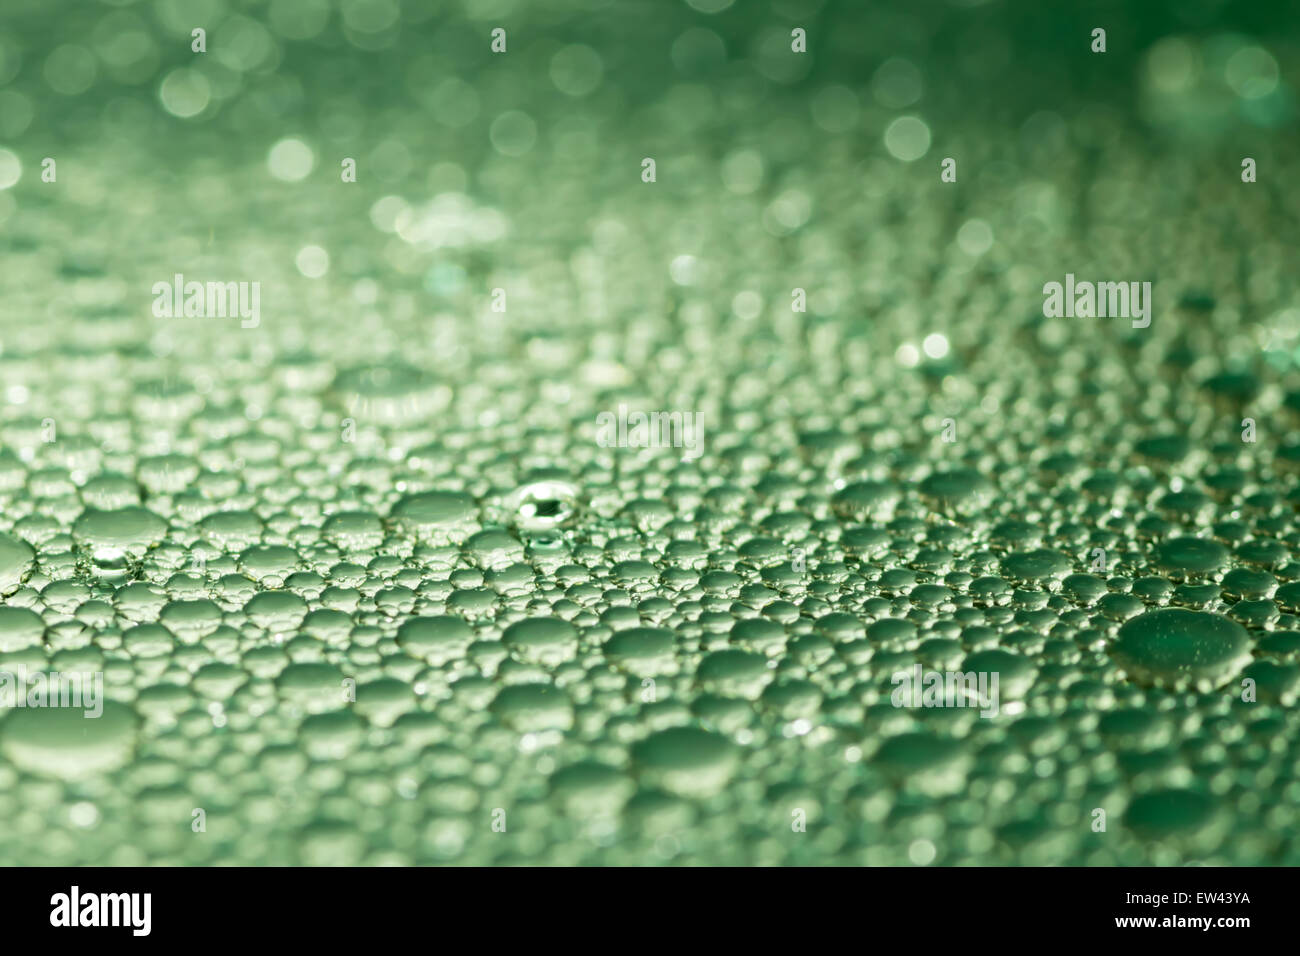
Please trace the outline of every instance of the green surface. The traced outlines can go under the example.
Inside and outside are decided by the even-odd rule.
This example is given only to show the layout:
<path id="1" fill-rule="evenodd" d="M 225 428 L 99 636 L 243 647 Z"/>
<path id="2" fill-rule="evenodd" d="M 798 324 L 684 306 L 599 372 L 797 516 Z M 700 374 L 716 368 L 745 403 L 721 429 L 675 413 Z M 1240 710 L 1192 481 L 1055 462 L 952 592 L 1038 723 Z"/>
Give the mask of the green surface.
<path id="1" fill-rule="evenodd" d="M 1217 3 L 1112 4 L 1081 14 L 1016 4 L 316 0 L 5 3 L 0 34 L 0 671 L 101 672 L 108 701 L 98 719 L 64 708 L 21 708 L 0 717 L 0 862 L 9 863 L 1151 864 L 1300 862 L 1300 523 L 1295 86 L 1297 16 L 1283 3 L 1229 14 Z M 1152 281 L 1154 320 L 1044 318 L 1042 286 L 1069 273 L 1090 281 Z M 260 282 L 261 319 L 154 317 L 152 286 L 179 273 L 197 281 Z M 892 675 L 914 668 L 998 673 L 1001 707 L 894 707 Z M 596 417 L 620 408 L 701 413 L 700 449 L 606 447 Z M 1108 28 L 1108 52 L 1088 51 L 1093 26 Z M 790 52 L 791 28 L 808 30 L 808 54 Z M 1242 157 L 1258 160 L 1258 182 L 1241 182 Z M 940 181 L 942 158 L 957 158 L 958 182 Z M 208 29 L 206 54 L 189 49 L 195 26 Z"/>

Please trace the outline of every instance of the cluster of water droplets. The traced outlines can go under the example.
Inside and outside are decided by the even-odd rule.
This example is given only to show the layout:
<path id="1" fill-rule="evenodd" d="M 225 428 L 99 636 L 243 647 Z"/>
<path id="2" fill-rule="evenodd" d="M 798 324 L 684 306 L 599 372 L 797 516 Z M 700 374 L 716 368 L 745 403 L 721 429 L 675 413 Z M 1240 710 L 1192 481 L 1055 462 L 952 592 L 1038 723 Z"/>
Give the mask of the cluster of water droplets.
<path id="1" fill-rule="evenodd" d="M 273 215 L 256 242 L 266 315 L 257 331 L 211 322 L 160 326 L 133 294 L 177 266 L 166 236 L 122 251 L 106 238 L 84 245 L 58 217 L 22 219 L 4 239 L 15 314 L 53 316 L 6 337 L 0 372 L 7 402 L 0 426 L 0 671 L 101 672 L 107 701 L 95 720 L 64 708 L 21 708 L 0 716 L 0 841 L 10 862 L 185 863 L 1295 863 L 1299 789 L 1300 585 L 1295 384 L 1260 368 L 1234 331 L 1243 311 L 1281 302 L 1280 241 L 1259 235 L 1251 304 L 1232 291 L 1165 300 L 1150 330 L 1042 318 L 1038 288 L 1066 260 L 1120 277 L 1138 254 L 1156 256 L 1167 281 L 1192 289 L 1218 266 L 1195 231 L 1147 225 L 1146 204 L 1209 209 L 1218 193 L 1141 176 L 1133 143 L 1099 116 L 1107 162 L 1081 171 L 1070 148 L 1038 144 L 1039 182 L 969 128 L 963 171 L 984 209 L 948 197 L 920 203 L 896 160 L 845 140 L 802 154 L 806 119 L 764 133 L 740 156 L 665 161 L 660 194 L 582 152 L 554 190 L 529 191 L 538 170 L 501 167 L 482 186 L 481 208 L 511 196 L 506 239 L 430 254 L 369 233 L 364 204 L 345 196 L 316 230 L 338 267 L 315 285 L 293 272 L 300 202 L 245 171 L 230 215 Z M 594 416 L 620 406 L 702 414 L 702 457 L 685 461 L 681 449 L 601 447 Z M 999 674 L 1000 709 L 894 707 L 894 674 L 922 668 Z M 156 195 L 182 233 L 207 234 L 172 183 L 144 177 L 105 199 L 104 219 L 146 236 L 131 200 Z M 250 249 L 226 245 L 201 263 L 235 277 Z M 1267 224 L 1272 194 L 1264 183 L 1240 201 Z M 510 289 L 510 312 L 493 318 L 485 294 L 497 281 Z M 952 240 L 973 214 L 981 216 L 975 253 Z M 1091 175 L 1086 222 L 1066 202 Z M 808 287 L 809 312 L 790 311 L 790 287 Z M 1259 441 L 1240 441 L 1244 414 L 1259 420 Z M 741 168 L 749 186 L 718 194 Z M 439 267 L 464 281 L 431 282 Z"/>

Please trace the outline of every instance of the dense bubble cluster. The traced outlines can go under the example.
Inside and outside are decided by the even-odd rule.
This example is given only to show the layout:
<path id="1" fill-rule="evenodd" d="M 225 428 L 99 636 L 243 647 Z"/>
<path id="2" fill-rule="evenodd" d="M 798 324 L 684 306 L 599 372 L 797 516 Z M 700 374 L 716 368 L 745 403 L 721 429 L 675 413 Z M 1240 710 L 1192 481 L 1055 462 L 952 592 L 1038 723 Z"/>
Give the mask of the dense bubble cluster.
<path id="1" fill-rule="evenodd" d="M 177 362 L 168 384 L 140 395 L 80 382 L 100 414 L 67 422 L 54 443 L 25 442 L 22 418 L 5 421 L 0 653 L 4 670 L 102 671 L 107 702 L 96 720 L 62 708 L 18 708 L 0 720 L 0 796 L 13 810 L 0 825 L 15 860 L 75 862 L 376 862 L 1123 863 L 1289 860 L 1296 791 L 1295 702 L 1300 686 L 1300 566 L 1291 557 L 1297 529 L 1278 453 L 1213 437 L 1230 427 L 1172 385 L 1158 384 L 1141 420 L 1112 426 L 1108 399 L 1028 375 L 1011 384 L 994 374 L 1005 357 L 972 345 L 934 382 L 852 342 L 835 355 L 769 340 L 770 370 L 790 373 L 777 405 L 753 405 L 757 374 L 736 356 L 706 350 L 682 359 L 725 371 L 695 378 L 712 419 L 703 457 L 685 462 L 675 449 L 602 448 L 581 430 L 611 396 L 578 383 L 549 411 L 572 424 L 487 418 L 491 408 L 541 399 L 558 376 L 530 364 L 506 382 L 470 360 L 458 375 L 371 363 L 334 368 L 327 352 L 302 351 L 291 371 L 255 351 L 192 401 L 199 367 Z M 896 707 L 892 678 L 915 667 L 999 675 L 1000 709 Z M 927 424 L 949 389 L 967 389 L 1021 410 L 1017 430 L 975 412 L 970 434 L 947 446 Z M 1116 428 L 1114 442 L 1086 448 L 1057 433 L 1067 416 L 1082 430 Z M 52 382 L 79 358 L 60 347 L 43 353 Z M 1181 418 L 1194 440 L 1178 441 L 1161 430 L 1162 415 Z M 129 377 L 157 358 L 115 358 Z M 339 437 L 346 417 L 366 432 L 353 443 Z M 1096 808 L 1111 818 L 1105 833 L 1091 828 Z"/>
<path id="2" fill-rule="evenodd" d="M 461 17 L 434 48 L 402 57 L 397 4 L 285 3 L 258 20 L 240 15 L 209 63 L 160 67 L 153 33 L 118 51 L 124 85 L 156 73 L 149 103 L 113 99 L 111 149 L 68 143 L 58 191 L 26 177 L 0 189 L 6 311 L 0 318 L 0 673 L 100 674 L 103 712 L 21 705 L 0 714 L 0 846 L 21 864 L 1243 864 L 1300 862 L 1300 560 L 1297 321 L 1285 268 L 1295 247 L 1295 196 L 1274 178 L 1234 192 L 1226 219 L 1221 155 L 1189 149 L 1170 171 L 1138 120 L 1104 107 L 1039 109 L 1000 136 L 954 100 L 946 61 L 881 50 L 879 71 L 834 79 L 790 59 L 784 19 L 738 41 L 729 2 L 689 0 L 645 76 L 673 67 L 673 83 L 653 97 L 630 79 L 608 33 L 508 55 L 494 79 L 466 53 L 488 26 Z M 1158 275 L 1154 322 L 1047 317 L 1040 290 L 1064 265 L 1082 275 Z M 151 315 L 150 285 L 177 274 L 261 282 L 261 323 Z M 277 60 L 316 37 L 376 53 L 382 97 L 322 67 L 320 103 Z M 625 409 L 699 416 L 698 446 L 601 441 L 597 420 Z M 968 687 L 943 706 L 900 706 L 897 679 L 918 670 L 997 676 L 995 713 Z M 1179 46 L 1163 47 L 1145 68 L 1145 95 L 1156 113 L 1186 102 Z M 1233 61 L 1230 83 L 1272 117 L 1271 55 L 1253 46 Z M 97 60 L 80 47 L 62 52 L 53 94 L 76 96 Z M 938 162 L 961 155 L 960 189 L 940 187 Z M 361 155 L 357 183 L 338 181 L 339 156 Z M 1007 57 L 962 59 L 965 83 Z M 658 156 L 658 180 L 638 178 L 645 152 Z M 445 54 L 475 83 L 438 72 Z"/>

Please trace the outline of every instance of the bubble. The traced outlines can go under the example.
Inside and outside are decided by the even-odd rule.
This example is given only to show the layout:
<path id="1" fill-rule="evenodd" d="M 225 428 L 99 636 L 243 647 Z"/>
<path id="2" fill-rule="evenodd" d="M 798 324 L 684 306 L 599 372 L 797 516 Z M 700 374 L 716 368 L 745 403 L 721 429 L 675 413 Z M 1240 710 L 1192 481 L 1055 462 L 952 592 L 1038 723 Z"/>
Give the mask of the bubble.
<path id="1" fill-rule="evenodd" d="M 0 724 L 0 748 L 16 767 L 39 776 L 73 780 L 95 777 L 120 768 L 131 759 L 137 740 L 138 718 L 129 707 L 111 700 L 102 702 L 102 713 L 97 717 L 87 717 L 86 708 L 68 707 L 29 707 L 12 710 Z"/>
<path id="2" fill-rule="evenodd" d="M 703 75 L 726 61 L 727 53 L 725 41 L 715 32 L 702 27 L 693 27 L 681 33 L 673 42 L 669 51 L 670 59 L 678 71 L 687 75 Z"/>
<path id="3" fill-rule="evenodd" d="M 819 127 L 831 133 L 844 133 L 853 130 L 858 123 L 860 106 L 857 95 L 848 87 L 837 85 L 830 85 L 818 92 L 810 104 L 814 120 Z"/>
<path id="4" fill-rule="evenodd" d="M 491 706 L 492 713 L 508 727 L 523 733 L 532 733 L 549 730 L 567 730 L 572 726 L 574 717 L 572 704 L 564 693 L 556 688 L 540 684 L 523 684 L 502 689 Z"/>
<path id="5" fill-rule="evenodd" d="M 317 279 L 323 277 L 329 270 L 330 261 L 328 253 L 319 246 L 310 245 L 302 248 L 296 256 L 295 263 L 300 273 L 308 278 Z"/>
<path id="6" fill-rule="evenodd" d="M 502 155 L 514 157 L 526 154 L 533 148 L 537 137 L 537 127 L 535 121 L 527 114 L 520 111 L 508 111 L 501 114 L 492 122 L 489 133 L 493 147 Z"/>
<path id="7" fill-rule="evenodd" d="M 896 57 L 887 60 L 878 68 L 873 77 L 871 85 L 873 96 L 881 106 L 891 109 L 901 109 L 912 105 L 920 99 L 922 94 L 922 77 L 915 65 L 907 59 Z"/>
<path id="8" fill-rule="evenodd" d="M 8 150 L 0 149 L 0 190 L 10 189 L 21 179 L 21 163 L 17 156 Z"/>
<path id="9" fill-rule="evenodd" d="M 552 665 L 573 658 L 578 648 L 577 631 L 570 623 L 557 618 L 536 618 L 517 622 L 509 626 L 502 635 L 502 641 L 510 652 L 525 661 Z"/>
<path id="10" fill-rule="evenodd" d="M 553 55 L 550 62 L 550 77 L 556 88 L 567 95 L 574 97 L 584 97 L 596 90 L 600 85 L 603 73 L 603 63 L 598 53 L 590 47 L 579 44 L 573 44 L 562 48 Z"/>
<path id="11" fill-rule="evenodd" d="M 286 138 L 276 143 L 269 152 L 267 162 L 270 173 L 274 178 L 286 182 L 299 182 L 311 174 L 315 164 L 315 155 L 310 146 L 298 139 Z"/>
<path id="12" fill-rule="evenodd" d="M 194 117 L 203 112 L 209 104 L 211 96 L 210 84 L 204 75 L 198 70 L 189 68 L 180 68 L 170 72 L 163 80 L 159 88 L 159 97 L 164 108 L 173 115 L 182 118 Z"/>
<path id="13" fill-rule="evenodd" d="M 517 527 L 526 530 L 549 530 L 571 523 L 578 513 L 581 490 L 570 482 L 559 480 L 542 480 L 526 484 L 512 492 L 507 502 L 507 506 Z"/>
<path id="14" fill-rule="evenodd" d="M 884 141 L 886 148 L 894 158 L 907 162 L 913 162 L 928 153 L 931 141 L 930 127 L 921 119 L 914 116 L 903 116 L 892 121 L 885 130 Z"/>
<path id="15" fill-rule="evenodd" d="M 45 631 L 45 625 L 40 615 L 26 608 L 14 607 L 0 607 L 0 652 L 16 651 L 29 647 L 39 646 Z"/>
<path id="16" fill-rule="evenodd" d="M 750 320 L 757 318 L 762 309 L 762 298 L 758 293 L 752 290 L 745 290 L 736 294 L 732 302 L 732 310 L 739 319 Z"/>
<path id="17" fill-rule="evenodd" d="M 843 517 L 859 520 L 888 513 L 898 501 L 900 496 L 899 488 L 891 482 L 864 481 L 851 484 L 837 492 L 832 504 L 838 514 Z"/>
<path id="18" fill-rule="evenodd" d="M 455 660 L 461 659 L 474 639 L 474 632 L 461 618 L 450 616 L 412 617 L 400 626 L 397 633 L 397 644 L 408 654 L 424 660 L 432 666 L 441 667 Z"/>
<path id="19" fill-rule="evenodd" d="M 895 360 L 901 367 L 908 368 L 914 368 L 919 364 L 921 354 L 915 345 L 908 343 L 904 343 L 898 347 L 895 353 Z"/>
<path id="20" fill-rule="evenodd" d="M 478 529 L 478 512 L 473 497 L 465 493 L 456 491 L 431 491 L 405 496 L 394 505 L 392 515 L 399 525 L 410 533 L 430 535 L 440 537 L 448 541 L 462 540 Z"/>
<path id="21" fill-rule="evenodd" d="M 340 13 L 344 23 L 348 28 L 365 33 L 377 33 L 390 28 L 397 23 L 402 13 L 397 0 L 341 0 Z"/>
<path id="22" fill-rule="evenodd" d="M 1000 568 L 1008 578 L 1027 584 L 1039 584 L 1062 578 L 1072 570 L 1072 562 L 1064 555 L 1051 549 L 1038 549 L 1033 551 L 1012 553 L 1001 561 Z"/>
<path id="23" fill-rule="evenodd" d="M 1235 52 L 1228 60 L 1225 66 L 1225 78 L 1228 84 L 1238 96 L 1248 99 L 1257 99 L 1267 96 L 1275 91 L 1278 85 L 1279 73 L 1277 62 L 1269 52 L 1258 46 L 1245 46 Z"/>
<path id="24" fill-rule="evenodd" d="M 430 105 L 435 119 L 444 125 L 455 128 L 466 126 L 477 117 L 480 109 L 480 98 L 473 86 L 456 77 L 451 77 L 439 83 L 433 90 L 430 96 Z"/>
<path id="25" fill-rule="evenodd" d="M 743 195 L 755 192 L 763 181 L 764 165 L 760 154 L 751 150 L 739 150 L 728 155 L 722 164 L 721 173 L 724 184 L 729 191 Z"/>
<path id="26" fill-rule="evenodd" d="M 308 610 L 308 604 L 298 595 L 285 591 L 265 591 L 254 596 L 243 608 L 250 622 L 259 627 L 269 631 L 284 631 L 294 628 L 301 623 Z"/>
<path id="27" fill-rule="evenodd" d="M 962 225 L 957 234 L 957 243 L 966 254 L 975 257 L 983 255 L 991 249 L 993 244 L 993 234 L 991 229 L 985 221 L 973 218 Z"/>
<path id="28" fill-rule="evenodd" d="M 73 525 L 72 532 L 74 538 L 91 552 L 97 560 L 112 560 L 116 555 L 127 554 L 139 555 L 162 539 L 167 529 L 167 522 L 143 507 L 128 507 L 114 510 L 86 509 Z"/>
<path id="29" fill-rule="evenodd" d="M 931 333 L 924 338 L 921 348 L 930 359 L 941 359 L 948 355 L 949 349 L 948 339 L 942 333 Z"/>
<path id="30" fill-rule="evenodd" d="M 1250 641 L 1246 630 L 1239 624 L 1219 614 L 1168 608 L 1149 611 L 1131 619 L 1122 626 L 1111 650 L 1117 661 L 1135 680 L 1173 688 L 1187 687 L 1210 688 L 1226 684 L 1249 660 Z"/>
<path id="31" fill-rule="evenodd" d="M 584 818 L 603 813 L 616 813 L 624 806 L 635 791 L 635 783 L 618 769 L 593 761 L 582 761 L 563 768 L 552 774 L 548 782 L 552 797 L 563 806 L 567 812 L 576 817 Z"/>
<path id="32" fill-rule="evenodd" d="M 65 44 L 55 48 L 49 55 L 44 64 L 44 76 L 47 84 L 56 92 L 66 96 L 76 96 L 88 90 L 94 84 L 97 71 L 96 58 L 92 52 L 83 47 L 70 44 Z"/>
<path id="33" fill-rule="evenodd" d="M 364 550 L 378 547 L 383 541 L 385 533 L 381 520 L 374 513 L 362 511 L 338 512 L 327 519 L 322 529 L 324 536 L 341 548 L 352 550 Z"/>
<path id="34" fill-rule="evenodd" d="M 687 798 L 706 798 L 722 791 L 734 776 L 739 763 L 739 749 L 723 736 L 695 728 L 683 727 L 659 731 L 634 746 L 633 753 L 634 764 L 641 778 L 669 792 Z"/>
<path id="35" fill-rule="evenodd" d="M 758 697 L 774 676 L 768 667 L 766 658 L 762 655 L 740 650 L 719 650 L 711 653 L 701 660 L 696 672 L 696 677 L 701 687 L 720 694 L 751 699 Z"/>
<path id="36" fill-rule="evenodd" d="M 1180 37 L 1166 37 L 1155 43 L 1147 54 L 1146 67 L 1151 84 L 1161 92 L 1175 94 L 1183 92 L 1194 85 L 1200 66 L 1198 53 L 1195 45 Z"/>
<path id="37" fill-rule="evenodd" d="M 348 702 L 343 672 L 336 666 L 322 662 L 293 663 L 284 668 L 276 679 L 276 690 L 288 701 L 313 713 L 318 713 L 343 707 Z"/>
<path id="38" fill-rule="evenodd" d="M 0 137 L 9 138 L 17 138 L 28 128 L 35 115 L 35 110 L 29 98 L 13 90 L 0 90 Z"/>
<path id="39" fill-rule="evenodd" d="M 8 534 L 0 533 L 0 593 L 9 593 L 23 581 L 33 565 L 35 553 L 27 543 Z"/>
<path id="40" fill-rule="evenodd" d="M 652 677 L 674 672 L 678 669 L 672 655 L 675 645 L 672 632 L 664 628 L 634 627 L 618 632 L 603 647 L 604 655 L 614 664 L 639 677 Z"/>
<path id="41" fill-rule="evenodd" d="M 1137 796 L 1126 810 L 1124 824 L 1145 839 L 1162 840 L 1192 835 L 1212 824 L 1215 814 L 1215 803 L 1206 795 L 1190 789 L 1166 788 Z"/>
<path id="42" fill-rule="evenodd" d="M 963 785 L 972 762 L 970 753 L 961 741 L 949 739 L 922 732 L 901 734 L 887 739 L 875 754 L 874 764 L 892 778 L 920 792 L 935 795 L 957 792 Z"/>
<path id="43" fill-rule="evenodd" d="M 94 804 L 84 801 L 75 804 L 69 808 L 69 818 L 73 825 L 84 829 L 93 827 L 100 821 L 100 815 Z"/>
<path id="44" fill-rule="evenodd" d="M 787 190 L 776 197 L 765 211 L 765 223 L 771 231 L 779 234 L 797 229 L 807 222 L 811 214 L 811 202 L 806 193 L 798 190 Z"/>
<path id="45" fill-rule="evenodd" d="M 276 32 L 284 38 L 297 41 L 308 40 L 319 35 L 325 28 L 330 18 L 331 6 L 329 0 L 272 0 L 267 11 L 269 23 Z"/>
<path id="46" fill-rule="evenodd" d="M 909 845 L 908 856 L 911 862 L 919 866 L 924 866 L 933 862 L 937 855 L 937 851 L 933 843 L 927 840 L 916 840 Z"/>
<path id="47" fill-rule="evenodd" d="M 699 262 L 695 257 L 688 255 L 680 255 L 673 259 L 669 267 L 669 272 L 673 282 L 682 286 L 689 286 L 697 283 L 700 270 Z"/>
<path id="48" fill-rule="evenodd" d="M 251 18 L 238 15 L 224 17 L 218 32 L 214 33 L 209 54 L 227 69 L 240 73 L 247 73 L 274 66 L 280 57 L 277 42 L 261 23 Z"/>
<path id="49" fill-rule="evenodd" d="M 353 712 L 344 710 L 330 712 L 314 713 L 305 718 L 299 728 L 299 737 L 304 751 L 316 761 L 344 760 L 352 756 L 361 745 L 367 724 Z"/>
<path id="50" fill-rule="evenodd" d="M 1215 540 L 1190 537 L 1176 537 L 1161 543 L 1156 548 L 1156 562 L 1161 568 L 1179 575 L 1205 575 L 1223 568 L 1228 561 L 1229 551 L 1225 546 Z"/>
<path id="51" fill-rule="evenodd" d="M 451 399 L 451 389 L 422 370 L 399 361 L 380 365 L 357 366 L 340 372 L 334 383 L 334 390 L 348 413 L 359 420 L 396 424 L 417 420 L 446 406 Z"/>

